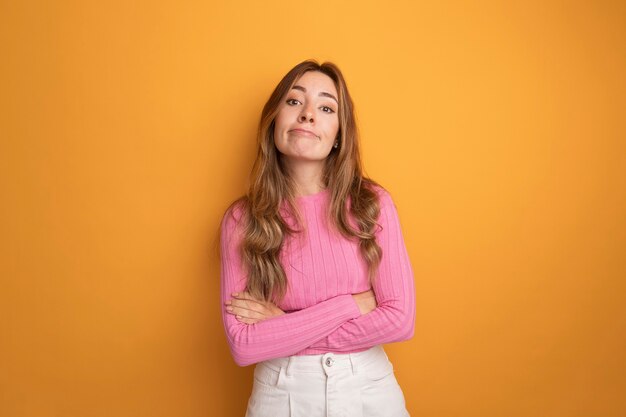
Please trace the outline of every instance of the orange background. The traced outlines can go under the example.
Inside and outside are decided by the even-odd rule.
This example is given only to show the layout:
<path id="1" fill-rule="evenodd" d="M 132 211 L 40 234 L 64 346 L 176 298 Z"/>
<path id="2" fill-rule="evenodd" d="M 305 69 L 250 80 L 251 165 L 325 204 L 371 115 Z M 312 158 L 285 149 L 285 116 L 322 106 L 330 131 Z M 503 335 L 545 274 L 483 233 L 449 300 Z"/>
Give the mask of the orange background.
<path id="1" fill-rule="evenodd" d="M 226 345 L 219 313 L 217 231 L 223 209 L 244 190 L 254 153 L 255 132 L 262 105 L 281 76 L 302 59 L 332 60 L 343 69 L 357 105 L 367 173 L 391 191 L 400 213 L 416 277 L 417 318 L 415 339 L 387 347 L 412 415 L 425 417 L 626 416 L 626 133 L 626 3 L 617 1 L 517 1 L 483 2 L 344 1 L 332 2 L 104 1 L 0 1 L 0 187 L 2 197 L 0 223 L 0 415 L 10 417 L 242 416 L 252 384 L 252 367 L 236 368 Z"/>

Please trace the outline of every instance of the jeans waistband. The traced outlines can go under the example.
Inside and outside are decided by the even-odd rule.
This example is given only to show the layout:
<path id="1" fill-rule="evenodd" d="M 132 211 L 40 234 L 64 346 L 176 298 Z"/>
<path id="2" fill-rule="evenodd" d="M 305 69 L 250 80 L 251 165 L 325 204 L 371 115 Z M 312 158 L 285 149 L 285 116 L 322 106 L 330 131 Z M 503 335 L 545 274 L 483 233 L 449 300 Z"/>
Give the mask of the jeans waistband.
<path id="1" fill-rule="evenodd" d="M 314 373 L 325 373 L 329 367 L 336 370 L 351 367 L 354 373 L 356 373 L 358 366 L 378 360 L 388 360 L 387 356 L 382 346 L 375 346 L 367 350 L 361 352 L 341 354 L 329 352 L 324 354 L 316 355 L 297 355 L 273 359 L 268 360 L 260 363 L 279 372 L 281 368 L 285 368 L 287 375 L 295 372 Z"/>

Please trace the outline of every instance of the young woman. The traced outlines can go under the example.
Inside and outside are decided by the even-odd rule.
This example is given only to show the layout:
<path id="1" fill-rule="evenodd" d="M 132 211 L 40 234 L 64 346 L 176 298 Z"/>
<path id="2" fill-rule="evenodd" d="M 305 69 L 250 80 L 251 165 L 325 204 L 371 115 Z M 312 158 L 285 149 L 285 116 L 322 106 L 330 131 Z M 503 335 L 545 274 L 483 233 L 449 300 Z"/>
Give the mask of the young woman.
<path id="1" fill-rule="evenodd" d="M 224 216 L 221 231 L 221 273 L 224 328 L 234 359 L 241 366 L 257 363 L 252 394 L 248 404 L 247 417 L 315 416 L 407 416 L 404 398 L 381 344 L 406 340 L 413 336 L 415 314 L 413 276 L 394 203 L 384 189 L 363 175 L 353 105 L 341 72 L 335 64 L 304 61 L 289 71 L 272 93 L 263 110 L 258 132 L 258 150 L 247 195 L 233 204 Z"/>

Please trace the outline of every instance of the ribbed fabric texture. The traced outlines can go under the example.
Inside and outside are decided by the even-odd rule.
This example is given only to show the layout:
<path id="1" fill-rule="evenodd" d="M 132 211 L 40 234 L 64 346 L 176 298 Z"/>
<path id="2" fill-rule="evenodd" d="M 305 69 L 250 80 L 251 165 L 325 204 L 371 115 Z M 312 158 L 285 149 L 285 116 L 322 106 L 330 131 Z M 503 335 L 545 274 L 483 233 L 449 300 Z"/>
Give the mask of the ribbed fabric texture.
<path id="1" fill-rule="evenodd" d="M 240 250 L 242 232 L 241 211 L 236 206 L 224 215 L 221 228 L 221 292 L 223 320 L 227 339 L 236 363 L 243 366 L 274 358 L 295 355 L 360 352 L 376 345 L 410 339 L 414 334 L 415 301 L 412 269 L 403 240 L 396 208 L 388 193 L 379 188 L 380 212 L 377 240 L 383 251 L 382 260 L 372 286 L 369 282 L 366 263 L 361 257 L 357 242 L 345 238 L 329 224 L 326 216 L 330 193 L 326 190 L 314 195 L 301 197 L 297 201 L 305 229 L 286 239 L 280 258 L 288 280 L 287 294 L 278 307 L 289 313 L 251 325 L 243 324 L 225 310 L 224 302 L 231 298 L 231 293 L 245 291 L 246 277 Z M 377 309 L 362 316 L 351 294 L 364 292 L 372 287 L 376 295 Z"/>

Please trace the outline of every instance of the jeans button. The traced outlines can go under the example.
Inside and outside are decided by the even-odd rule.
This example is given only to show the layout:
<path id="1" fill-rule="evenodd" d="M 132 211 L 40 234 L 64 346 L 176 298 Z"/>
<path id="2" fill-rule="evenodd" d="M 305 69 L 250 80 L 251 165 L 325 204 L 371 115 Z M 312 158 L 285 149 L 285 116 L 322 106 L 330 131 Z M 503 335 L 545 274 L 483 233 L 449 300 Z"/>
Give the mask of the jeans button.
<path id="1" fill-rule="evenodd" d="M 333 363 L 334 363 L 334 359 L 332 357 L 328 357 L 325 362 L 326 366 L 331 367 L 332 367 Z"/>

